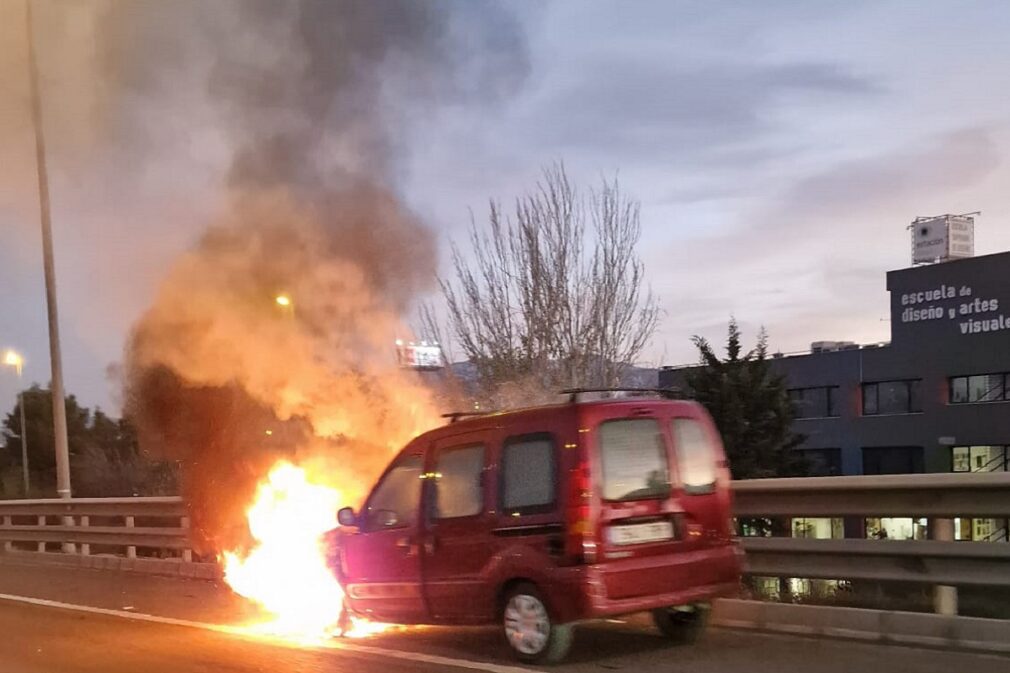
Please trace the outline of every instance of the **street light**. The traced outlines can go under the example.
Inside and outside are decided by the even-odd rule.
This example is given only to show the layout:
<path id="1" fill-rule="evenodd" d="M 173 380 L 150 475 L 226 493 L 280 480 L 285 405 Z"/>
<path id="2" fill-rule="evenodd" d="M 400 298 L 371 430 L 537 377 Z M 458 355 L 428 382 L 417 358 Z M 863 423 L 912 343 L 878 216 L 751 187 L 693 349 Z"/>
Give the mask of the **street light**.
<path id="1" fill-rule="evenodd" d="M 3 362 L 6 365 L 14 367 L 19 378 L 22 374 L 23 358 L 16 352 L 10 349 L 5 350 Z"/>
<path id="2" fill-rule="evenodd" d="M 31 0 L 25 0 L 31 111 L 35 137 L 36 159 L 42 240 L 44 274 L 49 335 L 51 378 L 57 493 L 60 498 L 72 498 L 71 490 L 67 426 L 60 343 L 51 221 L 49 188 L 42 115 L 42 107 L 38 81 L 38 67 L 35 48 Z M 64 550 L 73 549 L 72 543 L 65 543 Z M 72 517 L 64 517 L 64 522 L 72 524 Z"/>
<path id="3" fill-rule="evenodd" d="M 30 484 L 27 445 L 27 430 L 26 425 L 24 391 L 22 383 L 23 357 L 9 348 L 4 354 L 3 363 L 14 368 L 17 374 L 19 383 L 18 404 L 20 411 L 20 435 L 22 451 L 22 465 L 24 498 L 28 499 Z"/>
<path id="4" fill-rule="evenodd" d="M 293 320 L 295 313 L 295 308 L 293 300 L 290 294 L 286 292 L 281 292 L 275 295 L 274 300 L 276 304 L 286 319 Z"/>

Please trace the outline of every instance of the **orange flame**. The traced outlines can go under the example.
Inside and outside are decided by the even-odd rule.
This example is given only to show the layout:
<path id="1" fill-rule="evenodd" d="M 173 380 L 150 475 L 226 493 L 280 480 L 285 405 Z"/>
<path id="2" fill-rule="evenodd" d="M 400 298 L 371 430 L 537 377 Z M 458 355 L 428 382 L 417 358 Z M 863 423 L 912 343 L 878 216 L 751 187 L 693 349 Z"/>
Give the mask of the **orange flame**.
<path id="1" fill-rule="evenodd" d="M 247 511 L 249 529 L 257 544 L 246 553 L 224 551 L 224 579 L 235 592 L 255 602 L 272 615 L 271 621 L 247 626 L 249 632 L 305 641 L 312 641 L 339 634 L 344 592 L 327 563 L 322 535 L 335 527 L 335 512 L 344 502 L 339 490 L 312 480 L 306 469 L 281 460 L 270 471 L 266 479 L 260 483 L 254 502 Z M 387 626 L 352 618 L 344 636 L 360 636 L 384 630 Z"/>

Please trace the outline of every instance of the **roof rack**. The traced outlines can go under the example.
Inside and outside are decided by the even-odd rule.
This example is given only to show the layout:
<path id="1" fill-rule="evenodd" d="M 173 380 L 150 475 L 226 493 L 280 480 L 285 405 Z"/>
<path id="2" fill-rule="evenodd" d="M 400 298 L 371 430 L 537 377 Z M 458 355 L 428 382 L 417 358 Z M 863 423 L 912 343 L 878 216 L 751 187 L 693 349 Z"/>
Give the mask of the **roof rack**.
<path id="1" fill-rule="evenodd" d="M 665 399 L 682 399 L 684 395 L 680 389 L 672 387 L 666 388 L 629 388 L 592 387 L 588 388 L 581 388 L 565 389 L 559 392 L 569 395 L 569 403 L 575 403 L 583 400 L 579 397 L 586 393 L 606 393 L 601 395 L 601 399 L 615 399 L 635 397 L 658 396 Z"/>
<path id="2" fill-rule="evenodd" d="M 450 423 L 454 423 L 463 418 L 475 416 L 481 416 L 491 412 L 477 411 L 473 412 L 452 412 L 441 414 L 441 418 L 448 418 Z"/>

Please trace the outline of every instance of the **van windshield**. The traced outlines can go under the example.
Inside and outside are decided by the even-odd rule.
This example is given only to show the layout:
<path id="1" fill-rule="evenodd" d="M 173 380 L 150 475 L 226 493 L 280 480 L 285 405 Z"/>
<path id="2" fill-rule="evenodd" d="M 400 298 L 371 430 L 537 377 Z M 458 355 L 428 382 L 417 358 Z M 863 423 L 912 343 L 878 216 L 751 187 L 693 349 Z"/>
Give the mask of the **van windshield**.
<path id="1" fill-rule="evenodd" d="M 671 490 L 666 447 L 658 421 L 651 419 L 627 419 L 603 422 L 599 427 L 598 434 L 603 470 L 603 497 L 607 500 L 625 500 L 659 498 L 667 496 Z"/>

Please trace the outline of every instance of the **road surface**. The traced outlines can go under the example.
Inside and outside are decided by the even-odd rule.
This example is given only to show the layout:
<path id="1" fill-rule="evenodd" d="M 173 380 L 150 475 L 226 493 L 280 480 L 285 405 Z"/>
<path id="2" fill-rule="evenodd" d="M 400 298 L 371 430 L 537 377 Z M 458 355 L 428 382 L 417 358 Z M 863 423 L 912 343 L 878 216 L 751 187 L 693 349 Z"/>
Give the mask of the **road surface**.
<path id="1" fill-rule="evenodd" d="M 3 673 L 165 673 L 338 672 L 373 673 L 483 671 L 494 673 L 518 673 L 523 669 L 511 659 L 495 628 L 426 628 L 405 630 L 352 641 L 339 640 L 317 646 L 297 646 L 212 630 L 213 625 L 244 623 L 256 618 L 256 611 L 225 589 L 211 582 L 149 576 L 131 573 L 36 566 L 2 562 L 0 568 L 0 667 Z M 696 646 L 674 647 L 655 634 L 644 618 L 582 626 L 578 631 L 571 661 L 551 669 L 563 673 L 615 671 L 725 673 L 736 670 L 751 673 L 827 673 L 872 670 L 948 673 L 961 670 L 983 673 L 1010 670 L 1010 658 L 714 629 Z"/>

